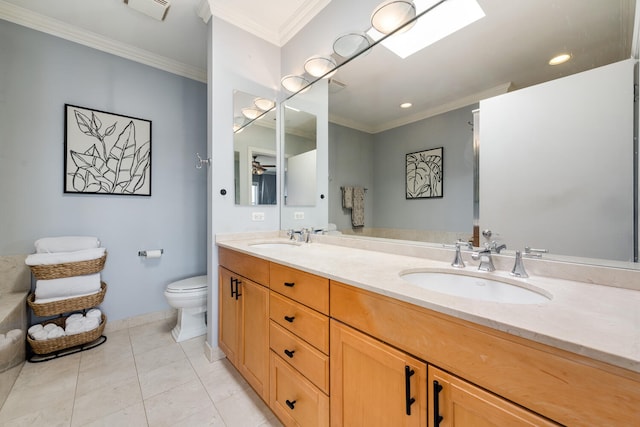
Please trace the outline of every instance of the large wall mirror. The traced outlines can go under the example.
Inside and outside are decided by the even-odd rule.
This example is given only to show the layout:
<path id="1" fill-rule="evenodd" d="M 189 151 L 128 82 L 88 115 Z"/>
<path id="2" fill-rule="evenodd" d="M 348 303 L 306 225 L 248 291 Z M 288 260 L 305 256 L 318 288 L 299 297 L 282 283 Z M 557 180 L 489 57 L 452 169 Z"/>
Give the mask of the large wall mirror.
<path id="1" fill-rule="evenodd" d="M 567 0 L 560 2 L 549 0 L 525 0 L 514 2 L 495 0 L 477 0 L 485 16 L 470 25 L 403 59 L 383 45 L 376 45 L 369 52 L 346 63 L 328 80 L 329 118 L 329 189 L 328 220 L 346 235 L 389 238 L 439 243 L 452 243 L 459 238 L 466 240 L 472 237 L 474 220 L 474 183 L 473 112 L 482 100 L 630 58 L 633 32 L 634 1 Z M 443 147 L 443 198 L 406 198 L 406 154 Z M 352 228 L 349 210 L 341 206 L 341 186 L 365 186 L 365 227 Z M 562 51 L 572 54 L 570 62 L 556 66 L 548 65 L 549 58 Z M 550 249 L 549 259 L 559 254 L 584 257 L 589 255 Z M 620 258 L 601 253 L 600 260 L 590 259 L 584 261 L 597 263 Z M 572 165 L 580 164 L 581 151 L 575 151 Z M 501 169 L 497 167 L 489 172 L 500 177 Z M 632 140 L 627 158 L 632 161 Z M 536 171 L 544 170 L 544 166 L 537 164 Z M 556 226 L 545 216 L 549 227 Z M 413 104 L 408 108 L 401 108 L 401 104 Z M 627 231 L 631 236 L 635 231 L 630 227 Z M 537 240 L 531 235 L 531 245 Z"/>
<path id="2" fill-rule="evenodd" d="M 239 205 L 277 205 L 277 177 L 276 126 L 275 101 L 259 97 L 240 91 L 234 91 L 234 123 L 233 123 L 235 203 Z"/>
<path id="3" fill-rule="evenodd" d="M 284 190 L 283 195 L 285 206 L 316 206 L 317 185 L 316 179 L 317 171 L 317 144 L 316 139 L 317 119 L 315 115 L 291 106 L 285 103 L 283 111 L 284 132 L 283 139 Z"/>

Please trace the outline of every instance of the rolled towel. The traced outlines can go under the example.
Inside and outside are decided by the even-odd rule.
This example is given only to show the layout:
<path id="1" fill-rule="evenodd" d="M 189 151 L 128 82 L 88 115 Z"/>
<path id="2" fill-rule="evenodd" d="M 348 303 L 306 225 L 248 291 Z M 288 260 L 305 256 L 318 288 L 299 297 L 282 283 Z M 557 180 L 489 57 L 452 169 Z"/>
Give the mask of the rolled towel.
<path id="1" fill-rule="evenodd" d="M 84 317 L 84 315 L 80 313 L 75 313 L 71 315 L 65 320 L 66 325 L 67 324 L 69 324 L 71 322 L 77 321 L 81 321 Z"/>
<path id="2" fill-rule="evenodd" d="M 37 280 L 35 290 L 35 301 L 39 303 L 50 302 L 56 299 L 63 299 L 94 294 L 100 291 L 101 287 L 101 278 L 100 273 L 46 280 Z"/>
<path id="3" fill-rule="evenodd" d="M 43 330 L 44 328 L 42 324 L 36 324 L 28 328 L 28 333 L 33 336 L 33 335 L 35 332 Z"/>
<path id="4" fill-rule="evenodd" d="M 93 249 L 86 249 L 77 251 L 69 252 L 43 253 L 37 253 L 28 255 L 25 260 L 25 264 L 30 266 L 41 265 L 47 265 L 85 261 L 99 259 L 105 254 L 106 248 L 95 248 Z"/>
<path id="5" fill-rule="evenodd" d="M 47 339 L 53 339 L 62 337 L 66 335 L 65 330 L 60 327 L 56 327 L 47 333 Z"/>
<path id="6" fill-rule="evenodd" d="M 13 342 L 11 339 L 7 339 L 4 334 L 0 334 L 0 352 L 2 352 L 4 350 L 9 348 Z"/>
<path id="7" fill-rule="evenodd" d="M 15 342 L 21 340 L 23 335 L 23 331 L 20 329 L 13 329 L 6 333 L 6 338 L 11 340 Z"/>
<path id="8" fill-rule="evenodd" d="M 54 329 L 56 329 L 57 325 L 53 323 L 48 323 L 43 326 L 44 331 L 48 332 Z"/>
<path id="9" fill-rule="evenodd" d="M 79 334 L 85 332 L 84 329 L 84 322 L 71 322 L 70 324 L 66 326 L 65 331 L 66 335 L 72 335 Z"/>
<path id="10" fill-rule="evenodd" d="M 89 318 L 93 317 L 96 318 L 101 319 L 102 313 L 100 309 L 95 308 L 90 310 L 86 313 L 86 317 Z"/>
<path id="11" fill-rule="evenodd" d="M 59 237 L 49 237 L 38 239 L 34 244 L 37 253 L 66 252 L 79 251 L 79 250 L 95 248 L 99 247 L 100 243 L 98 237 L 86 236 L 63 236 Z"/>
<path id="12" fill-rule="evenodd" d="M 40 330 L 33 333 L 32 336 L 34 340 L 46 340 L 48 335 L 48 332 L 43 329 L 44 330 Z"/>
<path id="13" fill-rule="evenodd" d="M 83 331 L 86 332 L 96 329 L 100 324 L 100 319 L 93 317 L 86 317 L 84 321 L 83 327 Z"/>

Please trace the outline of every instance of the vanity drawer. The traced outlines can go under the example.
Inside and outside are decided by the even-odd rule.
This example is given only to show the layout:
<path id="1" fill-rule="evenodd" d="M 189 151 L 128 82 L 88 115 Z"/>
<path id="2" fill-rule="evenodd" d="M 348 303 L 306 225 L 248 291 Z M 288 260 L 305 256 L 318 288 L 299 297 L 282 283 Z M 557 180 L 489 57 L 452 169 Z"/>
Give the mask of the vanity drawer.
<path id="1" fill-rule="evenodd" d="M 219 246 L 218 251 L 218 264 L 236 273 L 265 286 L 269 286 L 269 262 L 265 260 L 228 249 Z"/>
<path id="2" fill-rule="evenodd" d="M 329 397 L 321 391 L 272 351 L 270 357 L 270 407 L 285 426 L 329 427 Z"/>
<path id="3" fill-rule="evenodd" d="M 324 354 L 280 326 L 271 320 L 270 325 L 270 346 L 272 350 L 284 360 L 295 368 L 315 385 L 321 389 L 325 393 L 329 394 L 329 356 Z"/>
<path id="4" fill-rule="evenodd" d="M 270 263 L 270 288 L 318 311 L 328 315 L 329 309 L 329 280 L 325 278 L 287 267 L 278 264 Z"/>
<path id="5" fill-rule="evenodd" d="M 288 298 L 282 296 L 274 292 L 270 292 L 270 318 L 284 328 L 293 333 L 321 351 L 327 355 L 329 351 L 329 318 L 311 309 Z"/>

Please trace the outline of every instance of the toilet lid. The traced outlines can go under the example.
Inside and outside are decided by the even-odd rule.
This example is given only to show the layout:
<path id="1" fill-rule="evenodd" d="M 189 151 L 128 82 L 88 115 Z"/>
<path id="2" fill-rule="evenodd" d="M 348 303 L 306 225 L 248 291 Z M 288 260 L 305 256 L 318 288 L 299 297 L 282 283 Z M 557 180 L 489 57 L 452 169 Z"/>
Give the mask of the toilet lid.
<path id="1" fill-rule="evenodd" d="M 197 276 L 170 283 L 167 287 L 167 291 L 172 292 L 184 292 L 198 290 L 207 289 L 207 276 Z"/>

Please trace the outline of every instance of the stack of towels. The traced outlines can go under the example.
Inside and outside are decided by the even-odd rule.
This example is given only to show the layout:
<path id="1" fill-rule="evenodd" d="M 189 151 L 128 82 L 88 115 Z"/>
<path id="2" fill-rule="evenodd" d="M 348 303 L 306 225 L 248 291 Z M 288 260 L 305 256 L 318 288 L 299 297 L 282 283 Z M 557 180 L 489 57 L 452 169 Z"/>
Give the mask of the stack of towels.
<path id="1" fill-rule="evenodd" d="M 39 324 L 34 325 L 29 328 L 28 332 L 32 339 L 37 340 L 43 340 L 59 338 L 65 336 L 78 334 L 90 331 L 96 329 L 100 324 L 102 320 L 102 312 L 98 309 L 91 309 L 84 315 L 79 313 L 73 314 L 66 319 L 64 328 L 51 323 L 45 325 Z"/>
<path id="2" fill-rule="evenodd" d="M 47 238 L 40 239 L 35 242 L 36 253 L 29 255 L 24 262 L 29 266 L 58 264 L 99 259 L 105 254 L 105 248 L 100 247 L 100 242 L 96 237 L 74 236 L 67 236 L 63 237 Z M 101 277 L 100 273 L 55 279 L 37 280 L 35 290 L 35 303 L 46 303 L 64 299 L 89 295 L 97 293 L 101 290 Z"/>

